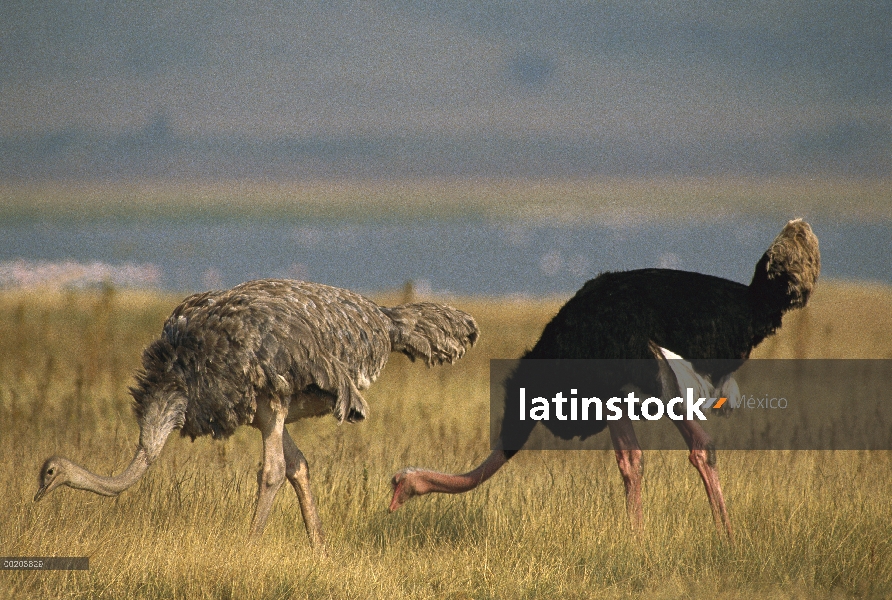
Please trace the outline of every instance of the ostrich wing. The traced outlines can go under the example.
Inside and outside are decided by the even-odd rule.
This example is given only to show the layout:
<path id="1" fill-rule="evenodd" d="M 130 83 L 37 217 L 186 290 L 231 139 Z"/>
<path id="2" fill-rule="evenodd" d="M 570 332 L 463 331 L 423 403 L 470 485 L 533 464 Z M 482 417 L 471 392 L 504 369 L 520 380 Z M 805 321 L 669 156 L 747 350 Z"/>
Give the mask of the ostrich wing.
<path id="1" fill-rule="evenodd" d="M 726 397 L 729 401 L 728 408 L 738 407 L 740 395 L 739 387 L 732 373 L 723 374 L 714 384 L 710 375 L 698 373 L 689 361 L 667 349 L 651 344 L 653 352 L 659 363 L 659 370 L 663 392 L 665 399 L 677 395 L 683 395 L 686 388 L 692 388 L 694 397 Z"/>
<path id="2" fill-rule="evenodd" d="M 365 417 L 368 407 L 359 390 L 367 388 L 377 377 L 390 354 L 389 321 L 378 306 L 358 294 L 324 285 L 290 280 L 259 280 L 245 283 L 223 292 L 208 292 L 191 296 L 175 309 L 165 324 L 162 337 L 146 350 L 143 379 L 172 376 L 187 393 L 190 403 L 182 433 L 194 437 L 207 434 L 226 438 L 240 425 L 252 422 L 258 396 L 271 395 L 286 398 L 313 385 L 333 396 L 332 410 L 337 419 L 355 421 Z"/>

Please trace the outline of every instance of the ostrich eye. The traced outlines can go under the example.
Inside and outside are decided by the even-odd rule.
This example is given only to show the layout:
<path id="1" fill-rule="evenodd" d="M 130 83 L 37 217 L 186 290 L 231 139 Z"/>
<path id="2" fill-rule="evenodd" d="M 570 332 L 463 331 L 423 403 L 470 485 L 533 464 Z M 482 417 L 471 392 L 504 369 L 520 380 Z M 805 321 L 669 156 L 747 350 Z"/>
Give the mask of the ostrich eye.
<path id="1" fill-rule="evenodd" d="M 47 474 L 50 475 L 52 475 L 55 469 L 51 468 L 47 470 Z"/>

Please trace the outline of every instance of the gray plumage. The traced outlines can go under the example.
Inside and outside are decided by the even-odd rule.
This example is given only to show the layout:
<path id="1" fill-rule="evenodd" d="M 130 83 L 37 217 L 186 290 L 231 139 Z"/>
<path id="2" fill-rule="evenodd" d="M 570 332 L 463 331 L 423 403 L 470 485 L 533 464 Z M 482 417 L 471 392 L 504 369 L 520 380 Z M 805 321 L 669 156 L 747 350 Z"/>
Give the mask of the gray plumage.
<path id="1" fill-rule="evenodd" d="M 156 390 L 169 387 L 182 390 L 188 401 L 182 435 L 226 437 L 253 418 L 258 393 L 285 397 L 314 386 L 329 396 L 332 414 L 340 421 L 359 421 L 368 415 L 368 406 L 361 393 L 377 379 L 392 351 L 403 352 L 412 359 L 421 358 L 429 365 L 455 362 L 476 340 L 479 332 L 472 316 L 435 303 L 419 303 L 383 308 L 364 297 L 349 291 L 320 284 L 288 280 L 260 280 L 247 282 L 229 290 L 207 292 L 190 296 L 175 309 L 164 325 L 161 337 L 145 350 L 142 371 L 137 374 L 137 386 L 132 388 L 138 418 L 142 417 Z"/>
<path id="2" fill-rule="evenodd" d="M 309 495 L 308 479 L 297 481 L 306 461 L 281 426 L 286 422 L 331 412 L 339 421 L 358 421 L 368 416 L 368 406 L 361 393 L 376 380 L 393 350 L 424 361 L 428 366 L 454 362 L 478 339 L 479 331 L 472 316 L 448 306 L 426 302 L 383 308 L 359 294 L 325 285 L 291 280 L 266 279 L 243 283 L 229 290 L 199 293 L 185 299 L 166 320 L 160 337 L 145 348 L 142 367 L 131 390 L 141 433 L 136 457 L 118 478 L 101 478 L 64 459 L 52 457 L 43 465 L 37 499 L 61 484 L 113 496 L 137 481 L 162 449 L 168 435 L 176 428 L 193 439 L 204 434 L 224 439 L 242 425 L 252 425 L 263 432 L 265 452 L 254 532 L 261 532 L 269 507 L 261 508 L 265 485 L 276 489 L 277 466 L 284 449 L 287 474 L 299 495 Z M 303 511 L 310 538 L 321 543 L 321 534 L 310 495 L 310 515 Z M 288 438 L 270 446 L 269 436 Z"/>

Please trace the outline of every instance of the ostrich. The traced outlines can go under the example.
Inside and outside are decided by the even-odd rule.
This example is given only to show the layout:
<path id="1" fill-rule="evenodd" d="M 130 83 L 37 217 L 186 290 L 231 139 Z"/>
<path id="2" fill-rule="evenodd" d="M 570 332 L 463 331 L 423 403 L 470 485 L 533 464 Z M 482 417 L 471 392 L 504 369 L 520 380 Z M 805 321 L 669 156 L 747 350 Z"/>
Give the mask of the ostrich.
<path id="1" fill-rule="evenodd" d="M 731 376 L 758 344 L 781 326 L 783 313 L 806 305 L 821 268 L 818 241 L 808 224 L 798 219 L 789 221 L 758 262 L 750 286 L 707 275 L 666 269 L 651 269 L 604 273 L 586 283 L 546 326 L 537 344 L 522 357 L 526 359 L 590 359 L 597 358 L 656 359 L 652 377 L 640 376 L 638 381 L 616 381 L 615 396 L 631 387 L 645 390 L 655 396 L 669 397 L 696 379 L 708 389 L 728 390 L 736 386 Z M 401 470 L 392 479 L 393 495 L 389 510 L 394 511 L 411 498 L 433 492 L 460 493 L 476 488 L 503 466 L 527 440 L 536 421 L 519 421 L 516 410 L 507 411 L 507 405 L 500 437 L 489 457 L 474 470 L 457 476 L 414 467 Z M 627 509 L 633 531 L 640 531 L 642 524 L 641 495 L 642 453 L 628 415 L 617 421 L 542 421 L 552 432 L 562 438 L 587 437 L 608 427 L 625 488 Z M 718 533 L 734 540 L 718 476 L 714 444 L 696 420 L 673 421 L 690 449 L 689 460 L 702 477 Z M 696 359 L 731 359 L 723 361 L 700 362 Z M 682 356 L 686 361 L 668 361 Z"/>
<path id="2" fill-rule="evenodd" d="M 448 306 L 423 301 L 385 308 L 356 293 L 324 285 L 292 280 L 265 279 L 243 283 L 227 291 L 212 291 L 191 295 L 175 308 L 165 323 L 160 337 L 146 348 L 131 392 L 140 435 L 135 455 L 124 471 L 115 477 L 101 477 L 62 457 L 50 457 L 42 466 L 35 501 L 61 485 L 114 497 L 137 482 L 159 455 L 169 434 L 179 427 L 183 436 L 226 438 L 240 425 L 250 425 L 262 432 L 264 461 L 258 475 L 258 493 L 251 531 L 253 537 L 261 534 L 278 490 L 286 478 L 294 487 L 311 544 L 324 549 L 323 531 L 310 488 L 308 463 L 283 425 L 302 418 L 333 414 L 339 422 L 364 420 L 369 410 L 361 392 L 376 380 L 392 350 L 426 362 L 428 366 L 457 361 L 478 338 L 479 330 L 472 316 Z"/>

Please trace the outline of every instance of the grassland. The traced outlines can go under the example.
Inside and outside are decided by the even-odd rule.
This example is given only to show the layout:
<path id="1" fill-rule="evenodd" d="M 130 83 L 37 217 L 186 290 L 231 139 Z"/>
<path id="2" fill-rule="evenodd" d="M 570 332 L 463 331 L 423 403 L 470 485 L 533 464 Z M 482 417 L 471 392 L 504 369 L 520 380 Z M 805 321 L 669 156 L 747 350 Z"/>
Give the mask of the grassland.
<path id="1" fill-rule="evenodd" d="M 321 559 L 310 551 L 293 491 L 282 487 L 264 537 L 254 544 L 247 540 L 260 454 L 259 434 L 247 428 L 226 441 L 170 439 L 161 457 L 140 483 L 113 500 L 63 487 L 35 505 L 32 501 L 41 460 L 57 452 L 104 474 L 116 473 L 130 460 L 138 434 L 126 391 L 143 346 L 155 336 L 177 297 L 109 290 L 101 292 L 0 293 L 0 491 L 4 512 L 0 520 L 0 556 L 90 556 L 90 571 L 0 572 L 0 598 L 591 598 L 831 598 L 892 597 L 892 452 L 719 452 L 719 464 L 738 543 L 732 549 L 715 535 L 701 483 L 682 452 L 649 452 L 646 457 L 644 503 L 647 532 L 637 542 L 629 536 L 620 477 L 609 452 L 522 452 L 481 489 L 463 496 L 430 496 L 388 515 L 389 478 L 398 468 L 415 464 L 450 470 L 466 470 L 488 453 L 488 358 L 516 356 L 531 343 L 562 301 L 453 300 L 479 318 L 483 341 L 455 366 L 428 370 L 396 355 L 367 395 L 373 413 L 365 423 L 339 426 L 329 417 L 290 425 L 292 435 L 308 457 L 320 511 L 330 542 L 330 556 Z M 783 330 L 757 350 L 761 357 L 892 357 L 892 289 L 821 281 L 809 309 L 787 316 Z"/>

